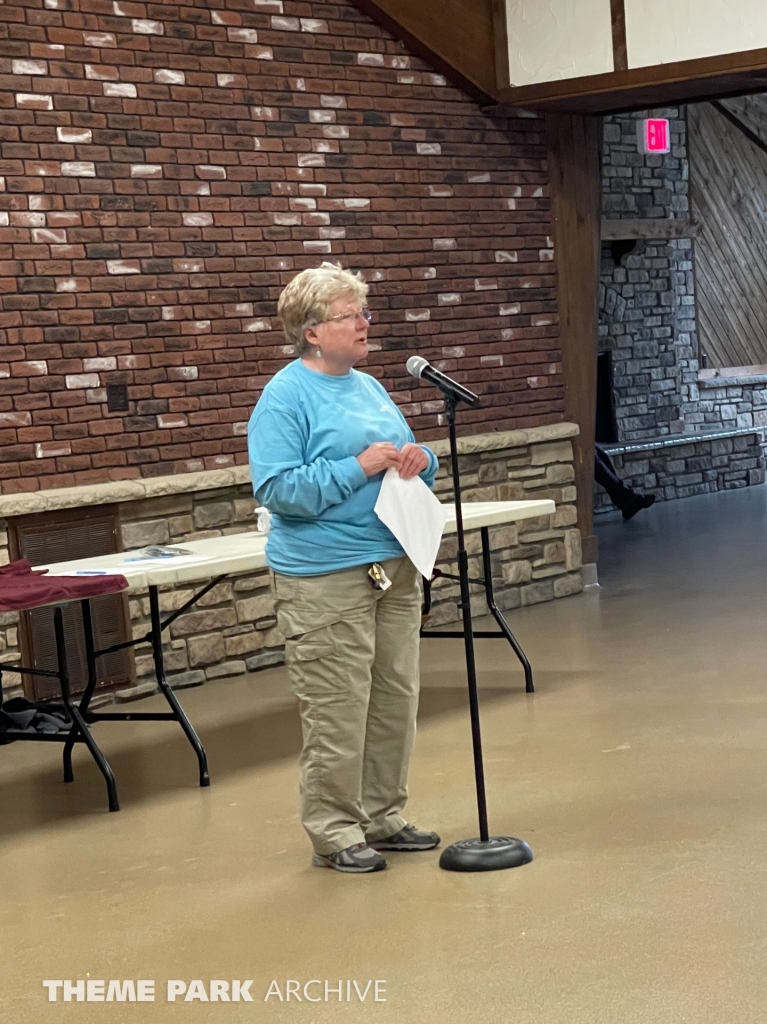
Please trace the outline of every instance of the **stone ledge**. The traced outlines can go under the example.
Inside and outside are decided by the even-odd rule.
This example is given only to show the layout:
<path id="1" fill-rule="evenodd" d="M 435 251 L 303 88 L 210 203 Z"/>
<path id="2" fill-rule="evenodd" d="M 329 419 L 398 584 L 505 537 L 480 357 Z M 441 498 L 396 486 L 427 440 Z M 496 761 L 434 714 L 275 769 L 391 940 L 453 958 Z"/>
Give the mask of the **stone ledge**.
<path id="1" fill-rule="evenodd" d="M 458 452 L 462 455 L 498 450 L 524 447 L 529 445 L 574 437 L 579 434 L 579 425 L 572 423 L 560 423 L 510 431 L 487 433 L 458 438 Z M 446 439 L 437 441 L 427 442 L 427 446 L 440 458 L 449 455 L 449 441 Z"/>
<path id="2" fill-rule="evenodd" d="M 121 481 L 0 496 L 0 518 L 71 508 L 140 500 L 154 497 L 216 489 L 250 483 L 249 467 L 244 465 L 226 469 L 168 476 Z"/>
<path id="3" fill-rule="evenodd" d="M 169 476 L 139 479 L 15 494 L 0 495 L 0 518 L 71 508 L 133 501 L 156 497 L 223 488 L 250 483 L 249 466 L 243 465 L 230 468 Z M 460 438 L 458 443 L 460 455 L 519 447 L 576 436 L 579 432 L 578 425 L 571 423 L 555 424 L 511 431 L 481 434 Z M 427 444 L 438 457 L 449 455 L 449 446 L 446 439 Z"/>
<path id="4" fill-rule="evenodd" d="M 697 382 L 698 386 L 703 389 L 737 387 L 767 384 L 767 368 L 760 368 L 763 372 L 743 373 L 732 373 L 725 375 L 720 371 L 700 371 Z"/>
<path id="5" fill-rule="evenodd" d="M 609 455 L 620 455 L 643 451 L 661 450 L 667 448 L 692 444 L 696 444 L 701 442 L 748 435 L 762 435 L 765 427 L 749 427 L 704 431 L 694 434 L 667 435 L 663 437 L 646 441 L 610 443 L 605 443 L 601 445 Z"/>

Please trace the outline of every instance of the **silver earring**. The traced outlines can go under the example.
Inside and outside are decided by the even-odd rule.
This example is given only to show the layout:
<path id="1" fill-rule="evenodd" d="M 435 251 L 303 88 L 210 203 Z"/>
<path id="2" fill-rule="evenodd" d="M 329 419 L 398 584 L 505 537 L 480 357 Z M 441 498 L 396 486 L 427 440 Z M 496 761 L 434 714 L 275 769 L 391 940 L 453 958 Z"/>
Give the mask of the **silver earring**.
<path id="1" fill-rule="evenodd" d="M 318 348 L 317 348 L 315 353 L 317 358 L 322 358 L 322 353 L 320 349 Z"/>

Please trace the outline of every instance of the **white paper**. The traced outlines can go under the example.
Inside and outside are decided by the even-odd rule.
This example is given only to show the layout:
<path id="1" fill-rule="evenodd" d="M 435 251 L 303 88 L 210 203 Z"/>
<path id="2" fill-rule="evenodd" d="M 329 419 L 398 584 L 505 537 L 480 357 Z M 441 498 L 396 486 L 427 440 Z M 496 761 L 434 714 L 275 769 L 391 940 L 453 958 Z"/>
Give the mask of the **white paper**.
<path id="1" fill-rule="evenodd" d="M 374 510 L 379 518 L 395 536 L 416 568 L 427 579 L 431 577 L 447 518 L 447 510 L 419 476 L 403 481 L 395 468 L 390 468 L 385 474 Z"/>

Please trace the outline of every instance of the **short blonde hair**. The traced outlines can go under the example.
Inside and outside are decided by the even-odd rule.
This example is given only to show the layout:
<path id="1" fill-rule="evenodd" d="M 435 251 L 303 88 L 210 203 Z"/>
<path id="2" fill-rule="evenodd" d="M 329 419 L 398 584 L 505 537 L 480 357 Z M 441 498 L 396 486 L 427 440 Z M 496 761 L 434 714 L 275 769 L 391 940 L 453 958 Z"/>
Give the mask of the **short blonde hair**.
<path id="1" fill-rule="evenodd" d="M 299 356 L 304 355 L 311 347 L 304 337 L 306 328 L 322 323 L 329 317 L 329 305 L 340 296 L 350 294 L 359 303 L 364 304 L 368 293 L 368 286 L 360 274 L 351 272 L 329 262 L 323 262 L 319 267 L 305 269 L 293 278 L 283 290 L 278 300 L 278 314 L 282 321 L 286 337 L 294 345 Z"/>

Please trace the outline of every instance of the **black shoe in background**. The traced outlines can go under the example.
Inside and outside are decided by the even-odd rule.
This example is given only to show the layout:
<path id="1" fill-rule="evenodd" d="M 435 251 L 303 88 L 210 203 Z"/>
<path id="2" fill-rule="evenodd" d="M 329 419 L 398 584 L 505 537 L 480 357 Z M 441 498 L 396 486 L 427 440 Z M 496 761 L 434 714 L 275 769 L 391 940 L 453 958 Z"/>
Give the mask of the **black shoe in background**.
<path id="1" fill-rule="evenodd" d="M 629 520 L 641 510 L 645 508 L 649 508 L 655 501 L 655 495 L 644 495 L 636 494 L 622 510 L 622 515 L 625 520 Z"/>

